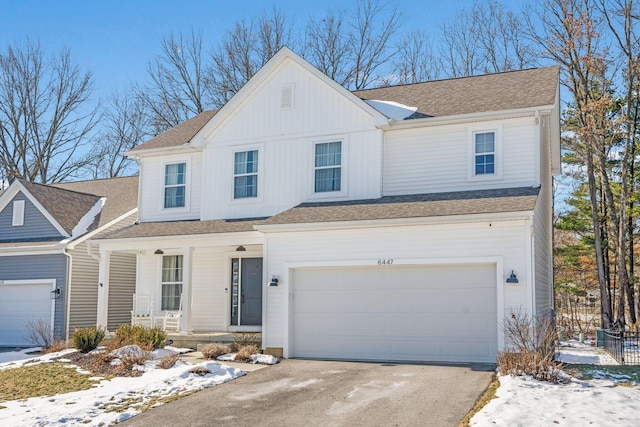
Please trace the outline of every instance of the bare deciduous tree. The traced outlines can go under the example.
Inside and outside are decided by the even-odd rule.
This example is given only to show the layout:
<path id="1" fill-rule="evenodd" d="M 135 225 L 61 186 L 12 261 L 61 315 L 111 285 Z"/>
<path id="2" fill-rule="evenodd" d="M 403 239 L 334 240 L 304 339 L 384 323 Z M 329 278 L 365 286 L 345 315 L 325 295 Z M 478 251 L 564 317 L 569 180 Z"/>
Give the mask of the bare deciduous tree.
<path id="1" fill-rule="evenodd" d="M 303 46 L 302 55 L 322 72 L 343 86 L 348 86 L 353 78 L 353 67 L 351 63 L 351 51 L 353 43 L 352 36 L 347 30 L 343 12 L 328 11 L 320 20 L 310 19 L 305 32 L 305 42 Z"/>
<path id="2" fill-rule="evenodd" d="M 58 182 L 75 175 L 88 161 L 88 157 L 81 153 L 97 121 L 98 107 L 91 104 L 92 84 L 91 73 L 82 71 L 72 63 L 70 52 L 63 49 L 59 54 L 48 57 L 38 43 L 28 41 L 22 45 L 7 48 L 0 56 L 0 174 L 10 177 L 20 176 L 28 180 L 44 183 Z"/>
<path id="3" fill-rule="evenodd" d="M 138 97 L 131 93 L 124 95 L 116 93 L 108 99 L 103 116 L 102 127 L 96 146 L 93 151 L 94 155 L 90 166 L 93 178 L 108 178 L 126 175 L 132 172 L 133 160 L 124 156 L 125 152 L 140 144 L 150 134 L 145 116 L 144 106 Z"/>
<path id="4" fill-rule="evenodd" d="M 236 22 L 232 30 L 225 34 L 220 43 L 213 51 L 211 57 L 212 63 L 208 73 L 208 85 L 212 93 L 213 102 L 214 106 L 220 106 L 227 102 L 281 47 L 286 45 L 292 47 L 293 43 L 292 35 L 292 24 L 289 18 L 281 11 L 274 7 L 270 12 L 263 12 L 260 16 L 249 21 L 245 20 Z"/>
<path id="5" fill-rule="evenodd" d="M 423 31 L 417 30 L 409 33 L 403 42 L 398 46 L 398 50 L 393 59 L 393 71 L 389 83 L 408 84 L 437 79 L 440 77 L 440 68 L 439 59 L 435 56 L 433 45 L 428 35 Z"/>
<path id="6" fill-rule="evenodd" d="M 515 12 L 505 9 L 501 3 L 491 0 L 484 2 L 476 1 L 471 8 L 462 10 L 451 20 L 442 25 L 442 36 L 440 53 L 446 72 L 452 77 L 470 76 L 482 73 L 493 73 L 526 68 L 536 65 L 538 57 L 536 52 L 525 36 L 521 19 Z"/>
<path id="7" fill-rule="evenodd" d="M 391 6 L 378 0 L 358 0 L 352 15 L 347 15 L 343 12 L 328 11 L 321 19 L 310 19 L 306 30 L 303 56 L 316 67 L 345 87 L 357 90 L 366 88 L 375 82 L 384 81 L 384 77 L 379 74 L 383 66 L 391 61 L 396 51 L 393 38 L 400 27 L 400 14 L 395 6 Z"/>
<path id="8" fill-rule="evenodd" d="M 138 96 L 145 106 L 150 122 L 154 125 L 155 133 L 159 133 L 182 122 L 206 109 L 211 103 L 211 96 L 204 81 L 205 73 L 205 65 L 203 61 L 203 41 L 201 32 L 193 30 L 189 35 L 177 34 L 172 33 L 161 41 L 161 53 L 148 64 L 148 75 L 151 82 L 137 90 Z"/>

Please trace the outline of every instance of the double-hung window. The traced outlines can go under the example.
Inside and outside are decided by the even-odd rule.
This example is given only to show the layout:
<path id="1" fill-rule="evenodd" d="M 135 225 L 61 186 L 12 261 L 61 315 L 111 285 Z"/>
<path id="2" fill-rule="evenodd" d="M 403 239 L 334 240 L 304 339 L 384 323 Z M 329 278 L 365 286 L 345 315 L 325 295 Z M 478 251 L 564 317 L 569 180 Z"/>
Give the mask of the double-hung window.
<path id="1" fill-rule="evenodd" d="M 170 255 L 162 257 L 162 280 L 161 303 L 161 310 L 179 310 L 180 300 L 182 292 L 183 270 L 183 255 Z"/>
<path id="2" fill-rule="evenodd" d="M 338 141 L 336 142 L 319 143 L 315 144 L 315 158 L 314 165 L 315 169 L 314 182 L 314 193 L 341 191 L 342 153 L 342 142 Z"/>
<path id="3" fill-rule="evenodd" d="M 164 193 L 164 208 L 178 208 L 185 207 L 186 187 L 186 163 L 165 164 Z"/>
<path id="4" fill-rule="evenodd" d="M 258 150 L 236 152 L 234 155 L 234 199 L 248 198 L 257 197 L 258 185 Z"/>
<path id="5" fill-rule="evenodd" d="M 476 132 L 474 135 L 474 173 L 476 176 L 485 175 L 492 175 L 496 173 L 496 143 L 495 132 Z"/>

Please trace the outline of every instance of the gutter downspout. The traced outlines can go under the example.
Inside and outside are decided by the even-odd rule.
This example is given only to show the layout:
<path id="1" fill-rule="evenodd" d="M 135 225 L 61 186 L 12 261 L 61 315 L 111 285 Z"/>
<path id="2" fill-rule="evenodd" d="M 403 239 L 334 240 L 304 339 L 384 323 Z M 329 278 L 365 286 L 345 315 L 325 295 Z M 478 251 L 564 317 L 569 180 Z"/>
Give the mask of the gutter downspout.
<path id="1" fill-rule="evenodd" d="M 67 272 L 66 297 L 66 316 L 64 337 L 68 345 L 69 337 L 70 315 L 71 289 L 72 277 L 72 270 L 73 258 L 71 254 L 67 252 L 67 249 L 64 249 L 62 253 L 68 258 L 67 268 Z"/>

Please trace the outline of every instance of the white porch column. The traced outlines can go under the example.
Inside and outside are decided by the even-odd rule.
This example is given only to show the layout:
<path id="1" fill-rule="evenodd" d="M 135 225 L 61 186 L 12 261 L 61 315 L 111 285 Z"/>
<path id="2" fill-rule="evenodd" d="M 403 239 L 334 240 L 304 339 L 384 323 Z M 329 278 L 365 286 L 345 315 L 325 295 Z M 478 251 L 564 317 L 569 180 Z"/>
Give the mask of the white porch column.
<path id="1" fill-rule="evenodd" d="M 191 313 L 192 291 L 192 271 L 193 247 L 185 247 L 183 250 L 183 266 L 182 303 L 182 318 L 180 330 L 180 334 L 189 334 L 191 330 Z"/>
<path id="2" fill-rule="evenodd" d="M 97 320 L 96 322 L 97 326 L 107 328 L 108 312 L 109 279 L 110 261 L 111 251 L 101 250 L 100 255 L 98 288 L 97 315 Z"/>

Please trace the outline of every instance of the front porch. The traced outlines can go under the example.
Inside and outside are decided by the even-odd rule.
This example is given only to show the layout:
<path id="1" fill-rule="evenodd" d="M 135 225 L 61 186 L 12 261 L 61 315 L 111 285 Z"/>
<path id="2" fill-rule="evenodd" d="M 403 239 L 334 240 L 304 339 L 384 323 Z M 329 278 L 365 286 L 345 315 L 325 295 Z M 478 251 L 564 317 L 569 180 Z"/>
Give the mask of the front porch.
<path id="1" fill-rule="evenodd" d="M 111 259 L 123 253 L 135 254 L 136 262 L 134 295 L 116 298 L 131 305 L 131 323 L 140 323 L 150 318 L 149 323 L 167 329 L 175 344 L 194 348 L 199 344 L 216 342 L 229 343 L 235 339 L 235 333 L 250 332 L 262 333 L 264 292 L 267 275 L 262 263 L 263 251 L 262 234 L 254 231 L 197 234 L 128 238 L 100 240 L 100 258 L 98 312 L 97 321 L 98 325 L 106 326 L 114 295 L 119 279 L 110 268 Z M 173 319 L 174 313 L 178 313 L 179 323 L 169 329 L 160 319 Z M 135 298 L 147 299 L 146 310 L 135 306 Z M 195 221 L 189 227 L 195 225 L 202 226 L 203 222 Z"/>

